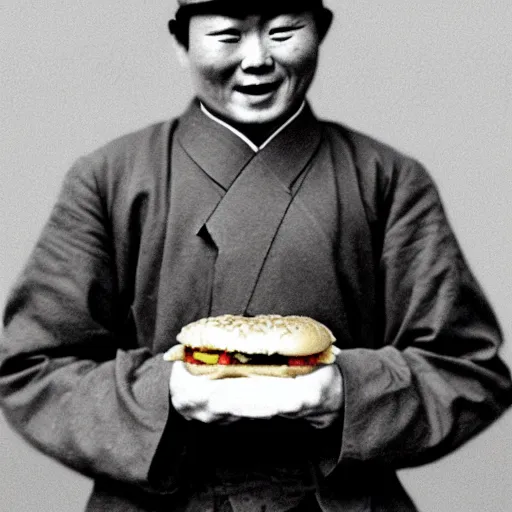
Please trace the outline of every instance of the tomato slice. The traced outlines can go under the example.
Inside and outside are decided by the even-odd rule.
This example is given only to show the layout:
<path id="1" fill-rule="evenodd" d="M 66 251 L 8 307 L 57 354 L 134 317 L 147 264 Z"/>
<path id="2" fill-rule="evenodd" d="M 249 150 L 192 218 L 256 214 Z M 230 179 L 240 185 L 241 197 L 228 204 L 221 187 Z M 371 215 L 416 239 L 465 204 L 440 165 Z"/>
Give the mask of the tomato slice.
<path id="1" fill-rule="evenodd" d="M 229 353 L 225 352 L 219 356 L 219 359 L 217 364 L 222 365 L 229 365 L 233 364 L 233 359 Z"/>
<path id="2" fill-rule="evenodd" d="M 316 366 L 318 363 L 318 355 L 312 355 L 310 356 L 305 356 L 289 357 L 288 360 L 288 365 L 291 366 Z"/>
<path id="3" fill-rule="evenodd" d="M 288 360 L 288 365 L 291 366 L 306 366 L 307 364 L 307 362 L 305 358 L 301 357 L 289 357 Z"/>
<path id="4" fill-rule="evenodd" d="M 313 366 L 319 365 L 318 364 L 319 356 L 317 355 L 312 355 L 307 357 L 307 364 Z"/>

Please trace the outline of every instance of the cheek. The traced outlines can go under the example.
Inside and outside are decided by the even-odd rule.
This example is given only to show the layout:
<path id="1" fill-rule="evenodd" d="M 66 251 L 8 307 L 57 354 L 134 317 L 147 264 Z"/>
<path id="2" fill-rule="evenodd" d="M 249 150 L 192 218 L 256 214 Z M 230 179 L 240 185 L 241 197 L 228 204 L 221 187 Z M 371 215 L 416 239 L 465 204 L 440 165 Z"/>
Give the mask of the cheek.
<path id="1" fill-rule="evenodd" d="M 278 60 L 291 78 L 301 82 L 310 80 L 314 74 L 317 66 L 318 56 L 318 45 L 298 44 L 279 53 L 281 54 L 276 53 L 276 60 Z"/>
<path id="2" fill-rule="evenodd" d="M 228 81 L 233 72 L 236 67 L 229 55 L 226 55 L 221 52 L 215 51 L 210 47 L 201 47 L 190 48 L 190 66 L 192 72 L 201 83 L 207 83 L 213 86 L 221 86 Z"/>
<path id="3" fill-rule="evenodd" d="M 309 81 L 315 72 L 317 64 L 317 59 L 316 55 L 309 53 L 305 53 L 299 50 L 295 54 L 291 55 L 287 63 L 287 66 L 290 74 L 298 81 Z"/>
<path id="4" fill-rule="evenodd" d="M 198 80 L 202 86 L 210 89 L 220 91 L 229 88 L 234 71 L 233 69 L 225 66 L 216 66 L 210 64 L 202 67 L 196 74 Z"/>

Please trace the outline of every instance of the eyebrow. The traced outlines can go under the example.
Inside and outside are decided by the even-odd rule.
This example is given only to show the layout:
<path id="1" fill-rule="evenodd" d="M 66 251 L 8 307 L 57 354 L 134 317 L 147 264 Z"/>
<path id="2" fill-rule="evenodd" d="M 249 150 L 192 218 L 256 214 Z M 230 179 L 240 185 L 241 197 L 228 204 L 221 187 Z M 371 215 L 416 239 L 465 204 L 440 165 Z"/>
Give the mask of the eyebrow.
<path id="1" fill-rule="evenodd" d="M 307 25 L 303 24 L 287 23 L 282 23 L 278 25 L 278 26 L 270 28 L 269 32 L 272 33 L 281 31 L 285 31 L 298 30 L 305 27 Z"/>
<path id="2" fill-rule="evenodd" d="M 205 33 L 207 34 L 205 35 L 212 36 L 231 34 L 238 34 L 239 30 L 233 27 L 226 27 L 228 28 L 213 31 Z"/>
<path id="3" fill-rule="evenodd" d="M 281 31 L 285 31 L 298 30 L 303 28 L 307 25 L 299 20 L 292 20 L 288 21 L 279 22 L 277 26 L 270 28 L 269 32 L 272 34 L 273 33 Z M 206 35 L 211 36 L 225 35 L 230 34 L 237 35 L 240 31 L 240 29 L 233 27 L 227 27 L 217 30 L 213 30 L 205 33 Z"/>

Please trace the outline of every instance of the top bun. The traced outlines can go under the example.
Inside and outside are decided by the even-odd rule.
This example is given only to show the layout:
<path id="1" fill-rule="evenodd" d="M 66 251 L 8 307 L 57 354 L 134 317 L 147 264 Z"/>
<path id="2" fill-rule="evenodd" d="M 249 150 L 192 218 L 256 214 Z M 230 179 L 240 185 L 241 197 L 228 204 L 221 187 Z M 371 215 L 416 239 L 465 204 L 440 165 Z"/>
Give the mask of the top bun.
<path id="1" fill-rule="evenodd" d="M 311 318 L 302 316 L 260 315 L 253 317 L 247 317 L 227 314 L 220 316 L 200 319 L 183 327 L 176 339 L 181 343 L 192 348 L 204 348 L 212 350 L 225 350 L 231 352 L 237 351 L 249 354 L 263 354 L 267 355 L 278 354 L 285 356 L 305 356 L 322 352 L 332 345 L 335 339 L 331 331 L 321 323 Z"/>

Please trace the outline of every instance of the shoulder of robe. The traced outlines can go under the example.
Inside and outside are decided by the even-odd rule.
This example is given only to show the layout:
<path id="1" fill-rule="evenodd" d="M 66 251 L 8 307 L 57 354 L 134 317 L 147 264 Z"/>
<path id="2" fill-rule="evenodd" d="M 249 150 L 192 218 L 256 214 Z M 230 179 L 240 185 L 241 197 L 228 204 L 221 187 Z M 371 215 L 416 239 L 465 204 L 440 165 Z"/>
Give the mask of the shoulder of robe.
<path id="1" fill-rule="evenodd" d="M 324 133 L 330 143 L 335 159 L 349 165 L 354 168 L 358 178 L 360 190 L 367 213 L 371 221 L 382 221 L 386 216 L 397 190 L 416 190 L 423 193 L 435 193 L 436 187 L 429 173 L 419 161 L 399 150 L 373 137 L 342 124 L 331 122 L 324 122 Z"/>
<path id="2" fill-rule="evenodd" d="M 67 180 L 74 180 L 78 179 L 92 183 L 105 193 L 111 193 L 119 188 L 134 182 L 139 184 L 144 181 L 152 179 L 152 174 L 157 172 L 166 163 L 165 159 L 168 155 L 169 140 L 171 132 L 176 121 L 172 119 L 167 121 L 158 122 L 138 130 L 125 134 L 106 143 L 95 150 L 77 159 L 68 173 Z"/>
<path id="3" fill-rule="evenodd" d="M 379 169 L 384 172 L 391 172 L 397 169 L 421 166 L 415 159 L 404 152 L 393 147 L 371 136 L 342 124 L 331 122 L 324 122 L 325 132 L 329 138 L 334 144 L 344 148 L 350 155 L 357 167 L 361 169 Z"/>
<path id="4" fill-rule="evenodd" d="M 89 154 L 81 158 L 88 161 L 92 164 L 108 164 L 114 167 L 119 166 L 126 166 L 135 161 L 143 155 L 153 154 L 160 149 L 164 149 L 168 146 L 170 130 L 174 124 L 175 120 L 169 120 L 156 123 L 143 128 L 123 135 L 108 142 Z"/>

